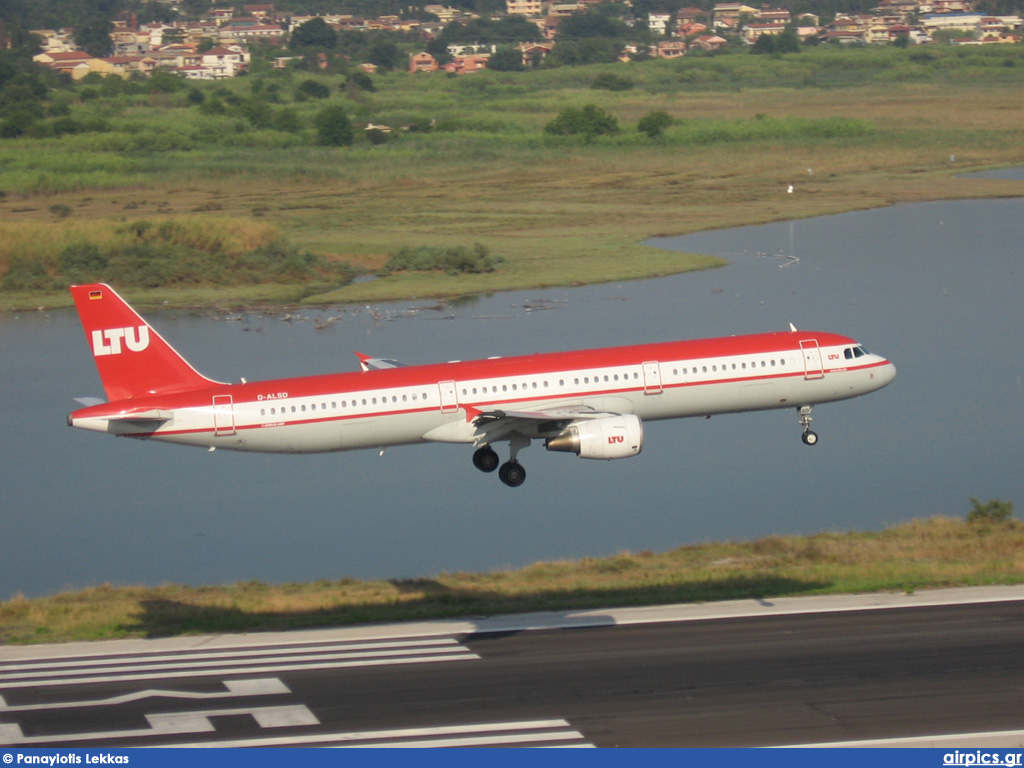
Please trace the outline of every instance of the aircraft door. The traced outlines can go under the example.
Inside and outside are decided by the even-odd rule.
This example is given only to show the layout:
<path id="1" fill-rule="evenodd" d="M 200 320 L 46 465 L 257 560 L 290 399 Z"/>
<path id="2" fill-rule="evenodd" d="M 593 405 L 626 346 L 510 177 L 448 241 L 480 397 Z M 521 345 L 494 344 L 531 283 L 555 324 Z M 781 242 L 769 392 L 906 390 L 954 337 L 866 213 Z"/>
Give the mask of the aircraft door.
<path id="1" fill-rule="evenodd" d="M 213 408 L 214 434 L 216 437 L 233 435 L 236 434 L 233 410 L 233 399 L 231 395 L 215 395 L 213 398 Z"/>
<path id="2" fill-rule="evenodd" d="M 438 384 L 440 396 L 440 407 L 442 413 L 452 413 L 458 410 L 458 403 L 456 385 L 455 381 L 445 381 Z"/>
<path id="3" fill-rule="evenodd" d="M 643 362 L 644 388 L 644 394 L 660 394 L 663 390 L 661 376 L 660 363 L 656 361 Z"/>
<path id="4" fill-rule="evenodd" d="M 821 353 L 818 343 L 816 339 L 800 340 L 800 342 L 805 370 L 805 380 L 819 379 L 824 378 L 824 371 Z"/>

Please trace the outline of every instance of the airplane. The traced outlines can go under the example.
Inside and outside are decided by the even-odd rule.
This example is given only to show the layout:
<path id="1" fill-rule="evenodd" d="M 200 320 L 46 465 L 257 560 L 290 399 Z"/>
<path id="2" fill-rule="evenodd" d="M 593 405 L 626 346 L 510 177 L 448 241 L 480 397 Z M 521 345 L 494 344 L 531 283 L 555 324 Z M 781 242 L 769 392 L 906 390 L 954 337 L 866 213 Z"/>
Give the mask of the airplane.
<path id="1" fill-rule="evenodd" d="M 804 444 L 816 445 L 819 436 L 809 428 L 814 405 L 857 397 L 887 386 L 895 378 L 896 366 L 849 337 L 827 332 L 788 331 L 413 366 L 358 353 L 359 371 L 254 382 L 221 383 L 201 375 L 108 284 L 89 284 L 70 287 L 108 401 L 81 397 L 82 408 L 68 414 L 68 426 L 126 437 L 229 450 L 280 453 L 316 453 L 434 442 L 473 445 L 473 465 L 483 472 L 495 471 L 506 486 L 519 487 L 527 476 L 517 454 L 538 439 L 548 451 L 572 453 L 581 458 L 609 460 L 636 456 L 643 449 L 645 421 L 786 408 L 796 408 Z M 503 464 L 493 446 L 508 442 L 509 458 Z"/>

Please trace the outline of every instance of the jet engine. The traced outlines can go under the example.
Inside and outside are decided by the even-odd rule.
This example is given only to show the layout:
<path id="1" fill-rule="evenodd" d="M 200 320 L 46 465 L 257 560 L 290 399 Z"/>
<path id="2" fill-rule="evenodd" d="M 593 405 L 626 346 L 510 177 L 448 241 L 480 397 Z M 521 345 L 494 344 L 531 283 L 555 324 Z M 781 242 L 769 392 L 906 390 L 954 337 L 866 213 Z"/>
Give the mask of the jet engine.
<path id="1" fill-rule="evenodd" d="M 640 453 L 643 445 L 643 429 L 641 419 L 632 413 L 573 422 L 556 436 L 547 439 L 545 444 L 548 451 L 573 452 L 581 458 L 610 460 L 631 457 Z"/>

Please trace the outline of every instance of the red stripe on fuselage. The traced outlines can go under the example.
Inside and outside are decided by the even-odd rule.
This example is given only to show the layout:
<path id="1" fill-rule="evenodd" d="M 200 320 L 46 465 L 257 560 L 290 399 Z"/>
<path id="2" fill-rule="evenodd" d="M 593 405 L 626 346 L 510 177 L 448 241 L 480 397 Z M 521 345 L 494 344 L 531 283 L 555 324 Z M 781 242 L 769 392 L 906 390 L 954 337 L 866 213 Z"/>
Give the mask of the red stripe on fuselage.
<path id="1" fill-rule="evenodd" d="M 166 410 L 211 408 L 212 396 L 231 394 L 234 406 L 267 408 L 266 422 L 235 425 L 236 431 L 372 418 L 438 411 L 438 404 L 354 413 L 336 413 L 288 419 L 269 415 L 270 408 L 284 408 L 288 402 L 303 398 L 344 398 L 356 393 L 369 397 L 386 390 L 423 387 L 425 393 L 435 396 L 438 382 L 450 381 L 463 382 L 558 374 L 565 376 L 578 371 L 640 366 L 646 361 L 657 361 L 665 365 L 686 365 L 715 358 L 773 354 L 803 354 L 799 342 L 813 339 L 821 347 L 840 347 L 858 344 L 854 340 L 837 334 L 816 332 L 784 332 L 543 354 L 320 375 L 246 383 L 169 395 L 145 397 L 83 409 L 74 416 L 89 417 L 121 411 L 128 402 L 132 410 L 155 408 Z M 636 386 L 609 388 L 567 388 L 521 393 L 503 392 L 501 398 L 492 393 L 485 399 L 459 396 L 459 406 L 482 410 L 499 405 L 505 408 L 555 400 L 561 401 L 644 392 L 642 381 Z M 726 378 L 698 378 L 691 381 L 661 382 L 662 389 L 709 386 L 804 376 L 803 361 L 797 360 L 793 369 Z M 198 434 L 215 431 L 211 428 L 161 431 L 159 435 Z M 885 365 L 885 361 L 825 370 L 826 373 Z M 145 437 L 158 433 L 144 433 L 136 436 Z"/>

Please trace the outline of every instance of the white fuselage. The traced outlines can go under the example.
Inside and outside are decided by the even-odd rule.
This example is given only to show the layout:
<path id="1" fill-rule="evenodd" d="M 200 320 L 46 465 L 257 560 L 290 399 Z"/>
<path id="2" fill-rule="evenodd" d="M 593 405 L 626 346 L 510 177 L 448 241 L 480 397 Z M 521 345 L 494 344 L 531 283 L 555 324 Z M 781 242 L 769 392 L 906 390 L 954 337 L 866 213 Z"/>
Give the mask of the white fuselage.
<path id="1" fill-rule="evenodd" d="M 895 377 L 895 367 L 885 359 L 862 350 L 855 340 L 833 334 L 789 332 L 693 342 L 676 342 L 604 350 L 451 363 L 217 386 L 204 390 L 141 397 L 81 409 L 68 418 L 73 426 L 121 435 L 206 447 L 246 451 L 298 453 L 337 451 L 423 442 L 489 443 L 484 427 L 471 416 L 483 412 L 556 412 L 560 409 L 587 409 L 599 413 L 633 414 L 644 421 L 780 408 L 797 408 L 860 396 L 885 386 Z M 546 434 L 544 421 L 536 423 L 534 438 Z"/>

